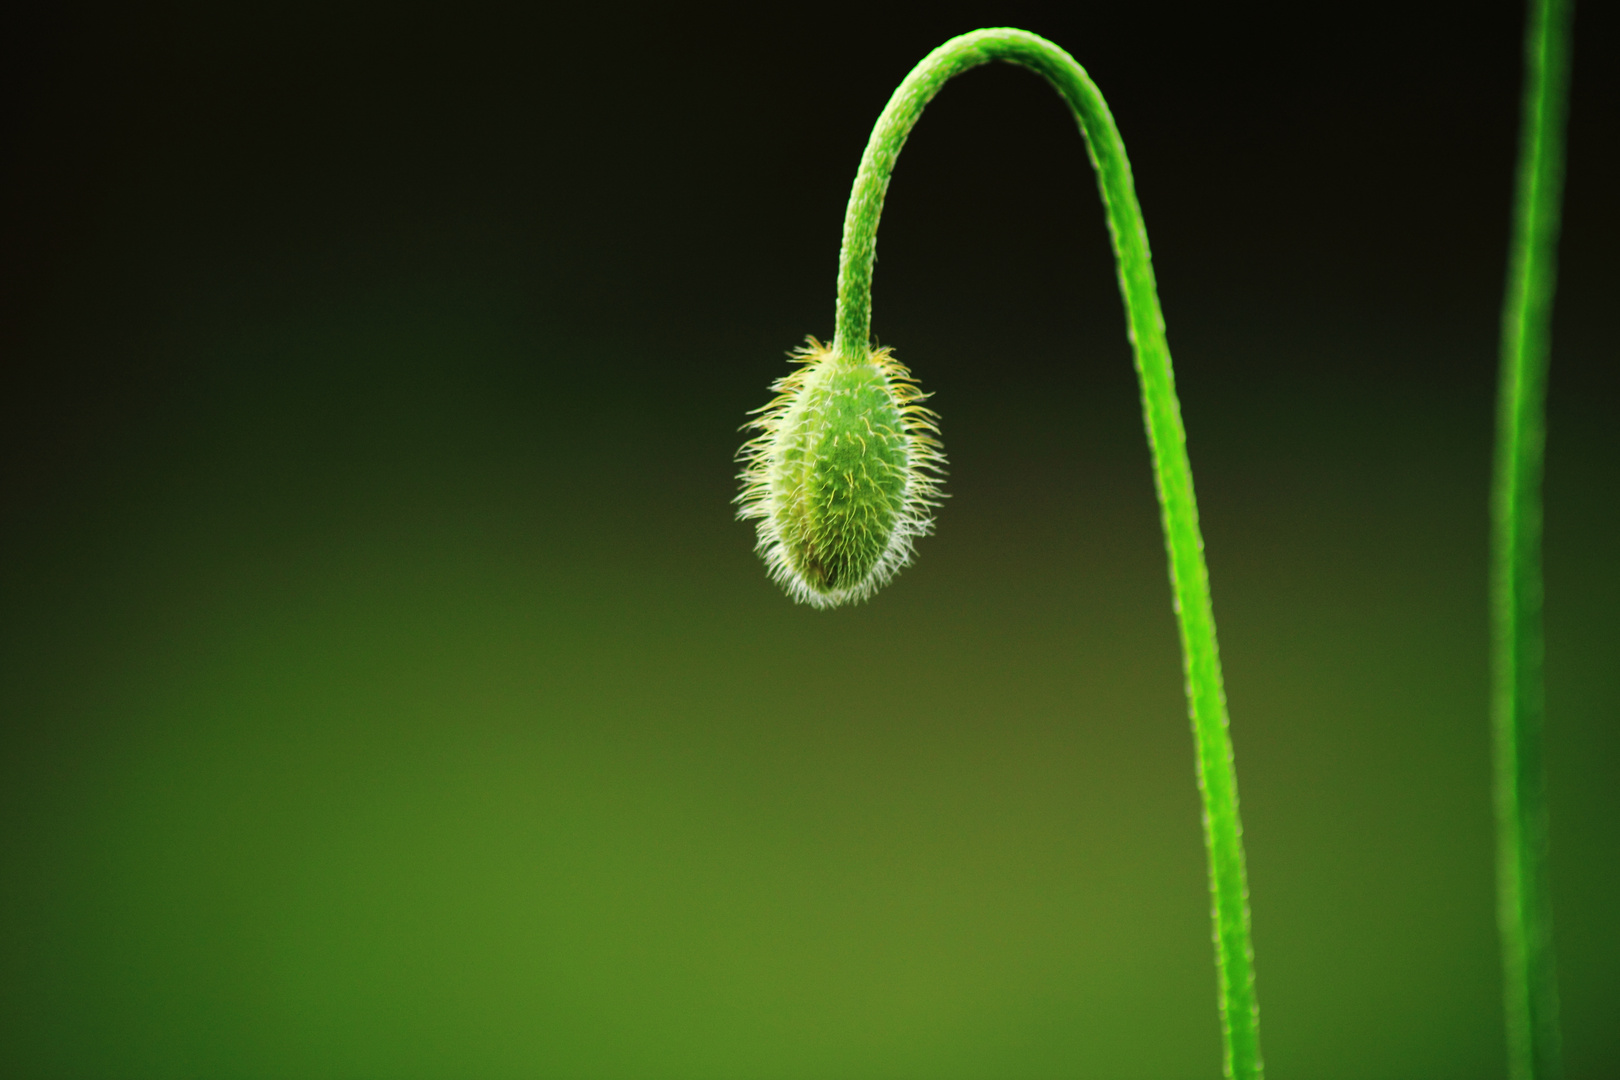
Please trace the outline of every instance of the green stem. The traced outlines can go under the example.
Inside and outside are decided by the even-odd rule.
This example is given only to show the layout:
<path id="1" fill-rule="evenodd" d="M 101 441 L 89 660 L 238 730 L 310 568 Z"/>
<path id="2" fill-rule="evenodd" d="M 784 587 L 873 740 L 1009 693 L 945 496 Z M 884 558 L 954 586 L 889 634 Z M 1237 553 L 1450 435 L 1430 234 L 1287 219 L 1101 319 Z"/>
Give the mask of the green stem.
<path id="1" fill-rule="evenodd" d="M 1227 1076 L 1237 1080 L 1258 1080 L 1262 1075 L 1241 823 L 1222 677 L 1191 472 L 1147 237 L 1125 148 L 1102 94 L 1079 64 L 1061 48 L 1035 35 L 1015 29 L 984 29 L 952 39 L 924 58 L 892 95 L 867 144 L 846 213 L 839 279 L 835 351 L 844 356 L 864 355 L 870 336 L 870 289 L 878 224 L 887 187 L 900 150 L 925 106 L 952 76 L 996 59 L 1026 67 L 1046 79 L 1071 107 L 1095 169 L 1111 235 L 1137 369 L 1168 554 L 1175 609 L 1179 622 L 1209 866 Z"/>
<path id="2" fill-rule="evenodd" d="M 1571 5 L 1567 0 L 1530 0 L 1525 47 L 1525 72 L 1513 236 L 1503 315 L 1492 556 L 1494 782 L 1498 840 L 1498 915 L 1502 944 L 1510 1077 L 1514 1080 L 1556 1080 L 1561 1074 L 1556 977 L 1552 942 L 1547 857 L 1547 811 L 1542 731 L 1544 710 L 1541 548 L 1541 489 L 1545 432 L 1545 397 L 1563 172 Z"/>

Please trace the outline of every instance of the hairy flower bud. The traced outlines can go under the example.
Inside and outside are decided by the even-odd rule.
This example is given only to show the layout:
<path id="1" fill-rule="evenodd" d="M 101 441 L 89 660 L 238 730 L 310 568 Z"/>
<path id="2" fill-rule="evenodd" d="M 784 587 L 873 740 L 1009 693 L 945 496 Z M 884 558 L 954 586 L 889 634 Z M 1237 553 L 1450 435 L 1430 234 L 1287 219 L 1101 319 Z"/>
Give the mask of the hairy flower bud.
<path id="1" fill-rule="evenodd" d="M 912 560 L 912 538 L 929 533 L 944 459 L 936 439 L 935 414 L 920 404 L 924 397 L 907 370 L 884 349 L 847 359 L 813 339 L 792 355 L 802 366 L 771 386 L 778 396 L 746 426 L 761 432 L 743 446 L 739 518 L 757 519 L 758 549 L 772 575 L 795 599 L 822 608 L 867 598 Z"/>

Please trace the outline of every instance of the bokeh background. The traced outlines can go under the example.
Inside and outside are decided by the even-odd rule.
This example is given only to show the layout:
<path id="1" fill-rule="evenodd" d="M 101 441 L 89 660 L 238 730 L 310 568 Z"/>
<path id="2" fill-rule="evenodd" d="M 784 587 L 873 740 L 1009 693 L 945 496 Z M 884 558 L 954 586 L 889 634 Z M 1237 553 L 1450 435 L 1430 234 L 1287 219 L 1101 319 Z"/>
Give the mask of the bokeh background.
<path id="1" fill-rule="evenodd" d="M 898 169 L 881 239 L 874 328 L 934 393 L 952 463 L 948 501 L 916 564 L 868 606 L 823 614 L 793 605 L 768 582 L 731 507 L 739 426 L 805 334 L 829 335 L 842 208 L 866 134 L 894 84 L 936 43 L 978 25 L 1024 25 L 1070 48 L 1108 94 L 1133 157 L 1158 265 L 1204 516 L 1244 800 L 1266 1052 L 1276 1078 L 1501 1078 L 1486 715 L 1486 511 L 1496 339 L 1515 142 L 1521 8 L 1496 1 L 1398 5 L 821 4 L 735 10 L 674 5 L 157 4 L 36 10 L 5 34 L 0 573 L 0 1072 L 9 1077 L 612 1078 L 1213 1078 L 1220 1056 L 1193 762 L 1150 475 L 1103 221 L 1079 139 L 1056 96 L 1007 66 L 965 76 L 930 107 Z M 1555 898 L 1570 1080 L 1620 1076 L 1620 428 L 1616 14 L 1598 2 L 1580 10 L 1547 477 L 1548 661 Z"/>

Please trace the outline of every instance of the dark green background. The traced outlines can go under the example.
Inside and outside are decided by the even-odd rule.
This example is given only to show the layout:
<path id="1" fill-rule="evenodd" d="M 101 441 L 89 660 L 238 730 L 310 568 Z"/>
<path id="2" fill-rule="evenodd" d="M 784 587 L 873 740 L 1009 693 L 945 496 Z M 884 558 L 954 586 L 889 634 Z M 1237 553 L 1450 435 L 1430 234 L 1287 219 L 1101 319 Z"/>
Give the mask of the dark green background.
<path id="1" fill-rule="evenodd" d="M 829 335 L 842 205 L 870 124 L 908 67 L 947 36 L 981 25 L 1022 24 L 1070 48 L 1108 94 L 1133 157 L 1156 254 L 1204 516 L 1243 793 L 1267 1056 L 1275 1078 L 1500 1078 L 1486 715 L 1485 524 L 1495 351 L 1516 126 L 1520 8 L 1494 2 L 1402 6 L 963 4 L 720 10 L 307 4 L 61 8 L 7 30 L 0 416 L 0 1073 L 14 1077 L 873 1078 L 1213 1078 L 1220 1048 L 1192 757 L 1151 483 L 1102 218 L 1077 134 L 1054 94 L 1011 67 L 971 73 L 929 109 L 896 175 L 882 237 L 874 328 L 934 393 L 953 467 L 937 536 L 874 603 L 828 614 L 793 606 L 769 583 L 731 506 L 737 428 L 805 334 Z M 1571 1080 L 1620 1076 L 1620 508 L 1615 14 L 1595 1 L 1581 12 L 1548 459 L 1548 673 L 1556 912 Z"/>

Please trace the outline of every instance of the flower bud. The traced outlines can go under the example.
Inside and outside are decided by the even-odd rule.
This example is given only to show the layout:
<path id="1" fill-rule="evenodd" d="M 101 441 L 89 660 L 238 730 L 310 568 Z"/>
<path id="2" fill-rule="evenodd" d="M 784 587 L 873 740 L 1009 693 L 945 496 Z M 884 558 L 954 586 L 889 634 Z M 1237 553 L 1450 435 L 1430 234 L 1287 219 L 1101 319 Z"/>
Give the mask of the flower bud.
<path id="1" fill-rule="evenodd" d="M 924 397 L 907 371 L 885 348 L 848 359 L 813 339 L 793 354 L 800 367 L 771 386 L 778 396 L 746 426 L 760 433 L 743 446 L 739 519 L 757 519 L 758 549 L 772 577 L 797 600 L 822 609 L 869 597 L 913 558 L 912 538 L 930 533 L 944 459 L 937 440 L 936 414 L 919 404 Z"/>

